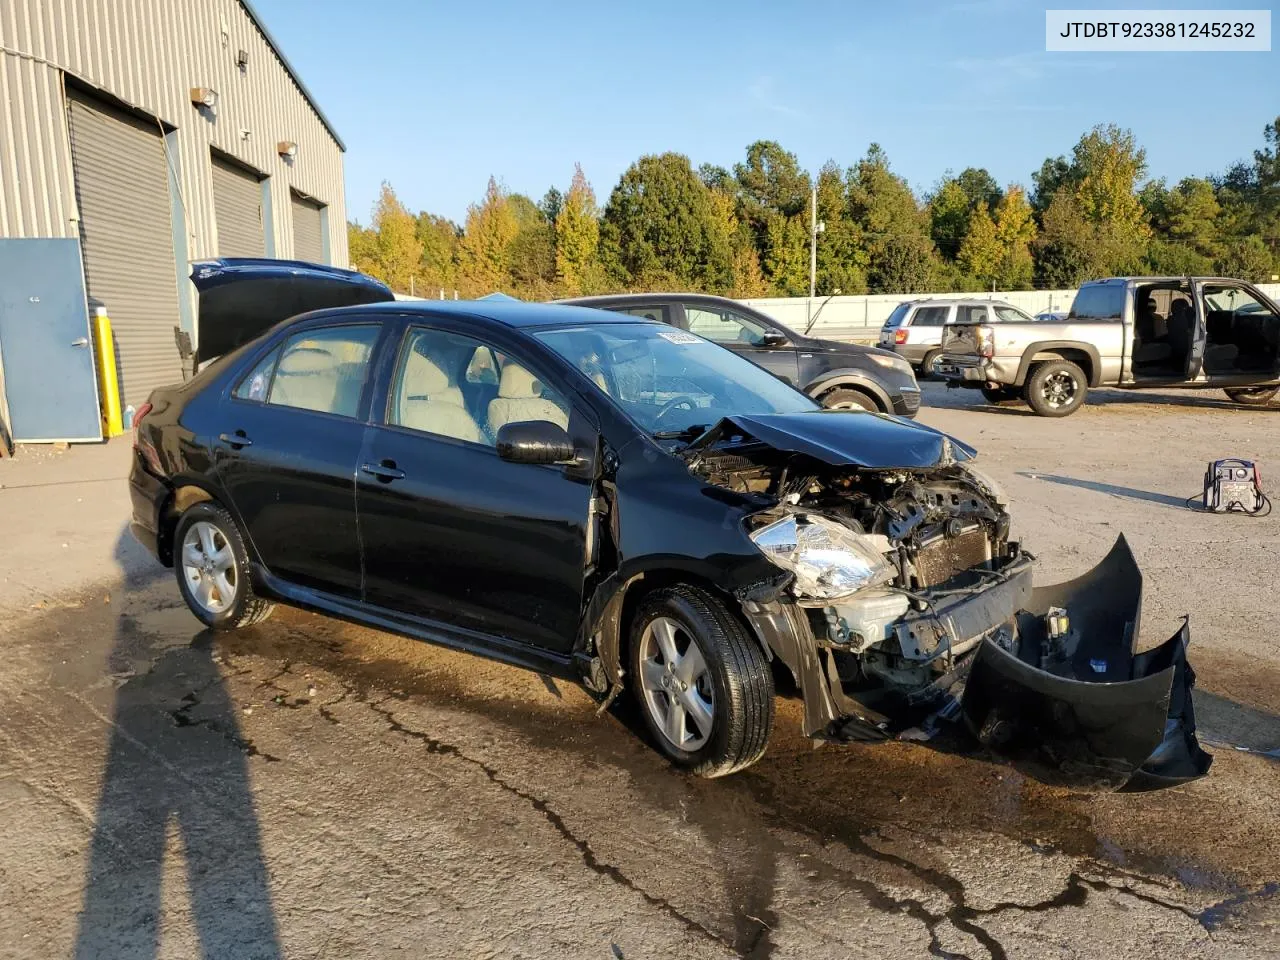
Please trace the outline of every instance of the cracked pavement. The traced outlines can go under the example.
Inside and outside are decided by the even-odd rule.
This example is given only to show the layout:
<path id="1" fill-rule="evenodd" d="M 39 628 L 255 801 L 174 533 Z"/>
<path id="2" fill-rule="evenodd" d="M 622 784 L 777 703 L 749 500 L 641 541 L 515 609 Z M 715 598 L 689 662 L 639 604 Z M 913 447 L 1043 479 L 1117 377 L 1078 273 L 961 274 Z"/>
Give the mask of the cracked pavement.
<path id="1" fill-rule="evenodd" d="M 125 542 L 98 545 L 123 560 L 115 578 L 39 593 L 40 605 L 10 603 L 0 639 L 0 957 L 666 957 L 843 958 L 1280 957 L 1280 755 L 1280 615 L 1271 594 L 1278 551 L 1272 521 L 1198 517 L 1158 499 L 1194 492 L 1207 459 L 1229 455 L 1266 457 L 1280 446 L 1280 411 L 1238 411 L 1196 394 L 1183 404 L 1118 396 L 1057 422 L 984 410 L 974 398 L 927 385 L 925 419 L 979 445 L 983 467 L 1008 489 L 1016 526 L 1052 579 L 1089 567 L 1123 529 L 1147 576 L 1143 645 L 1165 639 L 1190 610 L 1200 726 L 1217 759 L 1208 779 L 1177 790 L 1145 795 L 1081 795 L 1039 785 L 985 760 L 903 743 L 814 747 L 799 735 L 799 702 L 783 699 L 768 755 L 733 778 L 702 782 L 675 773 L 643 742 L 625 705 L 603 716 L 577 687 L 341 622 L 281 608 L 267 623 L 231 636 L 203 632 L 181 604 L 170 574 L 136 562 Z"/>

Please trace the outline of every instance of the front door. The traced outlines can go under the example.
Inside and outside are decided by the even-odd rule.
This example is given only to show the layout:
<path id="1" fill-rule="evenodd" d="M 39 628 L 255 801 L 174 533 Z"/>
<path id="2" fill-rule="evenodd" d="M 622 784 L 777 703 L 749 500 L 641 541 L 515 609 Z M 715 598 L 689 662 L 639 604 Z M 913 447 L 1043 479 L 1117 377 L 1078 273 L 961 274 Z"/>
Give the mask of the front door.
<path id="1" fill-rule="evenodd" d="M 214 445 L 216 470 L 233 508 L 268 571 L 292 583 L 358 599 L 362 586 L 355 497 L 355 475 L 365 427 L 368 373 L 382 324 L 354 323 L 309 329 L 293 334 L 246 373 L 220 408 Z"/>
<path id="2" fill-rule="evenodd" d="M 1246 285 L 1227 281 L 1198 284 L 1203 318 L 1202 368 L 1206 378 L 1218 382 L 1228 381 L 1269 380 L 1280 374 L 1280 315 L 1266 298 Z"/>
<path id="3" fill-rule="evenodd" d="M 94 354 L 88 316 L 79 240 L 73 239 L 0 239 L 0 360 L 14 441 L 100 440 L 102 435 Z"/>
<path id="4" fill-rule="evenodd" d="M 796 349 L 781 332 L 737 310 L 717 304 L 697 303 L 685 303 L 686 329 L 735 352 L 793 386 L 798 384 L 798 362 Z"/>
<path id="5" fill-rule="evenodd" d="M 585 533 L 591 493 L 591 483 L 564 466 L 509 463 L 497 455 L 493 438 L 505 422 L 548 419 L 581 434 L 584 422 L 570 423 L 570 409 L 558 393 L 499 347 L 441 329 L 410 326 L 389 369 L 389 387 L 378 392 L 377 406 L 360 459 L 357 493 L 368 602 L 388 609 L 561 652 L 571 651 L 579 622 L 584 574 Z M 497 393 L 482 411 L 466 399 L 466 372 L 476 369 L 476 355 L 502 358 Z"/>

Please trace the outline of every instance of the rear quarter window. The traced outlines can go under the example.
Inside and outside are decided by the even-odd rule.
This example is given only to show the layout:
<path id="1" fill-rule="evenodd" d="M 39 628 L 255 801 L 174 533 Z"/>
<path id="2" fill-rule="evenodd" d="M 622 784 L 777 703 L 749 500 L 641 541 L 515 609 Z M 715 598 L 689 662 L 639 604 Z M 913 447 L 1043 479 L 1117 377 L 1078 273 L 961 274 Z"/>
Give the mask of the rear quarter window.
<path id="1" fill-rule="evenodd" d="M 1097 284 L 1083 286 L 1076 295 L 1068 319 L 1091 320 L 1119 320 L 1122 316 L 1126 292 L 1123 284 Z"/>
<path id="2" fill-rule="evenodd" d="M 910 308 L 910 302 L 899 304 L 888 317 L 883 326 L 887 329 L 896 327 L 902 324 L 903 320 Z"/>

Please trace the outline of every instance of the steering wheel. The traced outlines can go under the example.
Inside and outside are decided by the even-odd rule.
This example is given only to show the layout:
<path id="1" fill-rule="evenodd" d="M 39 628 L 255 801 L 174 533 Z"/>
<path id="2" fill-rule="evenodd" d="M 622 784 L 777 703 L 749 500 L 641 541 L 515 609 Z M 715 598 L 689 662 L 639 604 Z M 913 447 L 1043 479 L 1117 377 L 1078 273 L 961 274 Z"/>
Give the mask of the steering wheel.
<path id="1" fill-rule="evenodd" d="M 665 402 L 654 416 L 654 420 L 655 424 L 660 423 L 665 416 L 675 409 L 682 406 L 689 410 L 693 410 L 697 409 L 697 405 L 694 399 L 686 395 L 678 395 Z"/>

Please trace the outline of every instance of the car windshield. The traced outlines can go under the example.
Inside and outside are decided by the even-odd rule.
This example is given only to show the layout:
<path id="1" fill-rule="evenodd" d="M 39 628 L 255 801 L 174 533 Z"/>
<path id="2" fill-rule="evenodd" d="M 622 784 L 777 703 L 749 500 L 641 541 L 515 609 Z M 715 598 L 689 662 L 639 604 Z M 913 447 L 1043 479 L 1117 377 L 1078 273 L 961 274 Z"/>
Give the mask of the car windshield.
<path id="1" fill-rule="evenodd" d="M 730 414 L 769 414 L 816 410 L 816 403 L 760 368 L 732 352 L 692 334 L 660 324 L 636 322 L 553 329 L 536 333 L 537 338 L 568 360 L 614 400 L 642 429 L 659 438 L 691 437 Z"/>

